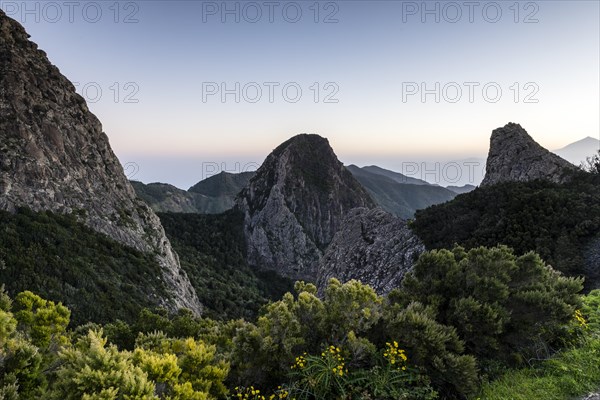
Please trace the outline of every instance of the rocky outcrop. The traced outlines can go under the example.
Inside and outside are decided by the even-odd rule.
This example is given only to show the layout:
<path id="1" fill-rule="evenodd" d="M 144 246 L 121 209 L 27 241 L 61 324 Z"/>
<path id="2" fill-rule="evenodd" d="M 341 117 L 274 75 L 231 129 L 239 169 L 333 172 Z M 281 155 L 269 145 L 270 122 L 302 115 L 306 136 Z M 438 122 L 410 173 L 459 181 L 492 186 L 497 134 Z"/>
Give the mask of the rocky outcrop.
<path id="1" fill-rule="evenodd" d="M 62 213 L 77 212 L 88 226 L 122 243 L 142 251 L 155 254 L 164 272 L 162 278 L 172 294 L 170 298 L 160 300 L 163 306 L 173 309 L 187 307 L 198 313 L 202 311 L 197 296 L 171 247 L 158 218 L 144 202 L 138 199 L 113 151 L 99 121 L 89 110 L 83 98 L 76 93 L 73 84 L 60 73 L 59 69 L 51 64 L 44 53 L 29 38 L 23 27 L 0 11 L 0 209 L 12 211 L 23 205 L 34 210 L 50 210 Z"/>
<path id="2" fill-rule="evenodd" d="M 535 142 L 519 124 L 510 123 L 493 131 L 490 142 L 490 147 L 486 165 L 486 174 L 481 186 L 486 186 L 509 181 L 529 181 L 539 179 L 546 180 L 557 183 L 562 183 L 569 179 L 570 172 L 575 171 L 576 167 L 567 161 L 552 153 Z"/>
<path id="3" fill-rule="evenodd" d="M 245 214 L 244 230 L 247 242 L 247 256 L 249 264 L 259 268 L 275 270 L 281 275 L 294 279 L 316 280 L 319 263 L 323 253 L 340 227 L 343 219 L 351 209 L 358 207 L 374 208 L 374 201 L 337 158 L 327 140 L 317 135 L 302 134 L 294 137 L 277 147 L 266 159 L 248 185 L 236 199 L 236 207 Z"/>
<path id="4" fill-rule="evenodd" d="M 419 255 L 425 251 L 425 247 L 418 237 L 408 228 L 406 221 L 392 215 L 379 208 L 373 209 L 358 208 L 353 210 L 347 215 L 320 263 L 317 285 L 320 289 L 324 288 L 330 278 L 336 278 L 344 282 L 355 279 L 371 286 L 380 294 L 384 294 L 395 288 L 399 287 L 405 273 L 411 270 Z"/>

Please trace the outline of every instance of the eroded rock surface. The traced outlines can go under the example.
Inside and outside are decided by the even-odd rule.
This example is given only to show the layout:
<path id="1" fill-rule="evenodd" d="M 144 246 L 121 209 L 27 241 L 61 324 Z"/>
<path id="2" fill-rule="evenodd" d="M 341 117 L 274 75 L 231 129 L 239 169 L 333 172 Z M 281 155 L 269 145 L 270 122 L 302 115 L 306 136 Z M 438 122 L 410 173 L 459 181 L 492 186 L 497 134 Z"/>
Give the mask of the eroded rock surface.
<path id="1" fill-rule="evenodd" d="M 353 210 L 347 215 L 340 228 L 324 255 L 320 265 L 317 286 L 322 289 L 333 276 L 343 282 L 356 279 L 371 286 L 380 294 L 384 294 L 395 288 L 399 287 L 405 273 L 411 270 L 419 255 L 426 250 L 421 240 L 408 228 L 406 221 L 390 214 L 379 208 L 374 209 L 358 208 Z"/>

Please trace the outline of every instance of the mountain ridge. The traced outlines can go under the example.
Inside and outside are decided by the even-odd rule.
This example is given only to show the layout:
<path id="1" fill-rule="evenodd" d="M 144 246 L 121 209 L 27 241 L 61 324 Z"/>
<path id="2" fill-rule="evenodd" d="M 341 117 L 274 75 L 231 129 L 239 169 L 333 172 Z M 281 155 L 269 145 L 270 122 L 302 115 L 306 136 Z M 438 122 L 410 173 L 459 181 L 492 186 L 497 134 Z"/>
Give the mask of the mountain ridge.
<path id="1" fill-rule="evenodd" d="M 203 214 L 216 214 L 224 212 L 232 208 L 235 202 L 235 197 L 247 184 L 255 172 L 245 172 L 238 174 L 222 172 L 205 179 L 195 184 L 187 192 L 172 185 L 164 183 L 152 183 L 146 184 L 136 181 L 130 181 L 138 196 L 142 199 L 156 212 L 196 213 Z"/>
<path id="2" fill-rule="evenodd" d="M 587 158 L 597 154 L 598 150 L 600 150 L 600 141 L 599 139 L 588 136 L 587 137 L 567 145 L 552 152 L 556 154 L 577 166 L 585 162 Z"/>
<path id="3" fill-rule="evenodd" d="M 377 172 L 373 173 L 373 167 L 366 167 L 360 168 L 354 165 L 350 165 L 346 167 L 361 184 L 366 188 L 378 205 L 391 214 L 407 219 L 413 218 L 414 214 L 416 210 L 425 208 L 431 205 L 445 202 L 454 198 L 456 193 L 445 188 L 412 178 L 409 182 L 416 181 L 423 182 L 418 184 L 408 183 L 401 183 L 398 181 L 404 181 L 403 175 L 377 167 Z"/>

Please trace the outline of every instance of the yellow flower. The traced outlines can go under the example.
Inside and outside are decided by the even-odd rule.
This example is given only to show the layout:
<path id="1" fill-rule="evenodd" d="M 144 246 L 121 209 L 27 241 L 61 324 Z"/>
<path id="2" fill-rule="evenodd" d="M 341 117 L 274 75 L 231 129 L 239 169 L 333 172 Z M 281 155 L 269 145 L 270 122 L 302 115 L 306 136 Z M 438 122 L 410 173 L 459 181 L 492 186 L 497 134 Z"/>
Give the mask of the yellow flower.
<path id="1" fill-rule="evenodd" d="M 291 369 L 303 369 L 306 363 L 306 357 L 305 359 L 306 353 L 302 353 L 304 354 L 295 358 L 295 364 L 291 366 Z"/>
<path id="2" fill-rule="evenodd" d="M 582 310 L 576 310 L 574 316 L 575 321 L 582 327 L 587 329 L 588 327 L 587 321 L 586 320 L 581 311 Z"/>
<path id="3" fill-rule="evenodd" d="M 408 359 L 405 353 L 405 350 L 399 348 L 399 345 L 397 341 L 393 341 L 392 343 L 386 342 L 386 348 L 383 354 L 384 358 L 386 358 L 390 364 L 401 370 L 406 370 L 406 363 Z"/>

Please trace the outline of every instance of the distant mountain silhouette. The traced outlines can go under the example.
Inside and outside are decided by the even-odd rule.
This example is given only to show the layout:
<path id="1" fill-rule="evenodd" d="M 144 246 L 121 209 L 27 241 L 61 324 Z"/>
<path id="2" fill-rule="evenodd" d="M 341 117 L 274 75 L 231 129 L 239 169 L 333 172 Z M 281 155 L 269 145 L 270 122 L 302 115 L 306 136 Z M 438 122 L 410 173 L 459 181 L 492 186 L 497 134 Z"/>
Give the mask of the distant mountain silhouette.
<path id="1" fill-rule="evenodd" d="M 192 213 L 207 214 L 218 214 L 233 208 L 235 197 L 248 183 L 254 172 L 232 173 L 222 172 L 199 182 L 186 191 L 169 184 L 161 183 L 154 183 L 146 184 L 135 181 L 131 182 L 138 196 L 146 202 L 156 212 Z"/>
<path id="2" fill-rule="evenodd" d="M 373 165 L 371 166 L 367 166 L 362 168 L 362 170 L 367 171 L 371 173 L 384 176 L 389 178 L 401 184 L 427 185 L 430 185 L 430 183 L 420 179 L 409 177 L 400 173 L 384 169 L 377 166 Z"/>
<path id="3" fill-rule="evenodd" d="M 448 186 L 446 189 L 450 190 L 458 194 L 461 194 L 470 192 L 477 188 L 473 185 L 464 185 L 462 186 Z"/>
<path id="4" fill-rule="evenodd" d="M 212 197 L 235 196 L 240 193 L 243 188 L 246 187 L 249 181 L 255 174 L 255 172 L 229 173 L 223 171 L 199 182 L 188 190 L 190 192 L 197 193 Z"/>
<path id="5" fill-rule="evenodd" d="M 369 192 L 379 206 L 390 213 L 405 219 L 412 218 L 416 210 L 423 209 L 435 204 L 443 203 L 452 199 L 457 195 L 457 193 L 442 187 L 433 185 L 421 180 L 407 177 L 399 173 L 372 166 L 360 168 L 355 165 L 351 165 L 346 167 L 354 176 Z M 406 181 L 412 183 L 401 183 Z"/>
<path id="6" fill-rule="evenodd" d="M 574 164 L 579 165 L 587 159 L 585 158 L 592 156 L 597 153 L 600 148 L 600 140 L 590 137 L 586 137 L 586 138 L 579 140 L 553 152 L 561 157 Z"/>

